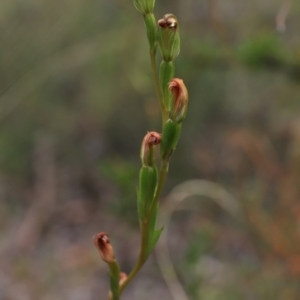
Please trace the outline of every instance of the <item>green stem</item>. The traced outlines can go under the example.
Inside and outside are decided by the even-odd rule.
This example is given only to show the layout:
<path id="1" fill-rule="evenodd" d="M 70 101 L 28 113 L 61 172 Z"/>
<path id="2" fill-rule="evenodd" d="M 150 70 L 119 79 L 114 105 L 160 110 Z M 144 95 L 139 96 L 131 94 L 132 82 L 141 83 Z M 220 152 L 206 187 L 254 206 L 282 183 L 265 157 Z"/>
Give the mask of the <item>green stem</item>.
<path id="1" fill-rule="evenodd" d="M 136 275 L 142 267 L 146 261 L 145 256 L 147 248 L 148 237 L 147 234 L 148 220 L 145 220 L 142 225 L 141 234 L 141 244 L 139 256 L 134 268 L 133 269 L 124 282 L 120 287 L 119 291 L 121 295 L 122 292 L 131 281 Z"/>
<path id="2" fill-rule="evenodd" d="M 164 104 L 162 94 L 160 89 L 159 78 L 157 70 L 156 61 L 155 59 L 156 51 L 152 49 L 149 50 L 150 56 L 152 73 L 155 87 L 156 94 L 158 99 L 162 114 L 162 122 L 163 124 L 167 121 L 168 117 L 168 112 Z"/>
<path id="3" fill-rule="evenodd" d="M 150 213 L 147 218 L 148 219 L 145 219 L 142 225 L 141 234 L 141 243 L 139 256 L 134 268 L 128 276 L 124 283 L 122 285 L 119 290 L 120 294 L 122 293 L 122 292 L 131 281 L 136 275 L 142 267 L 146 261 L 147 259 L 146 255 L 147 251 L 148 237 L 148 229 L 149 223 L 155 211 L 155 208 L 158 202 L 160 194 L 164 185 L 164 184 L 168 170 L 169 162 L 167 161 L 163 161 L 161 166 L 159 180 L 156 192 L 154 198 Z"/>
<path id="4" fill-rule="evenodd" d="M 115 260 L 115 262 L 109 263 L 110 277 L 110 288 L 111 292 L 109 296 L 109 300 L 119 300 L 119 298 L 120 294 L 119 289 L 120 269 L 118 264 Z"/>

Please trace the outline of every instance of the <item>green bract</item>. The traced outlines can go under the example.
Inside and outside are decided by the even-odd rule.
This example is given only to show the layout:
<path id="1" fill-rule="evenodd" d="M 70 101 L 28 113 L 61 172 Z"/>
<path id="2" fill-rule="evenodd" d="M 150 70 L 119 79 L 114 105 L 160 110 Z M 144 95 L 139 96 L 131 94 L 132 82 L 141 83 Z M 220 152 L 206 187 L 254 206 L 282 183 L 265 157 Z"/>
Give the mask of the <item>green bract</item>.
<path id="1" fill-rule="evenodd" d="M 148 41 L 151 49 L 156 49 L 157 42 L 156 41 L 156 34 L 157 30 L 156 21 L 154 16 L 153 13 L 149 13 L 144 15 L 144 20 L 146 28 Z"/>
<path id="2" fill-rule="evenodd" d="M 160 66 L 160 71 L 159 75 L 161 90 L 162 92 L 163 102 L 166 109 L 168 112 L 170 109 L 170 103 L 171 93 L 168 88 L 168 85 L 172 79 L 173 79 L 175 70 L 174 63 L 171 61 L 165 61 L 163 60 Z"/>
<path id="3" fill-rule="evenodd" d="M 161 144 L 161 155 L 163 159 L 168 160 L 172 154 L 175 149 L 180 135 L 181 129 L 181 124 L 176 123 L 170 119 L 164 124 L 163 128 Z"/>
<path id="4" fill-rule="evenodd" d="M 144 166 L 140 168 L 139 181 L 138 208 L 140 220 L 141 223 L 148 215 L 153 201 L 156 188 L 157 184 L 157 171 L 156 167 L 152 167 Z"/>
<path id="5" fill-rule="evenodd" d="M 152 13 L 154 8 L 155 2 L 155 0 L 133 0 L 134 4 L 134 5 L 139 12 L 143 14 L 145 14 Z"/>

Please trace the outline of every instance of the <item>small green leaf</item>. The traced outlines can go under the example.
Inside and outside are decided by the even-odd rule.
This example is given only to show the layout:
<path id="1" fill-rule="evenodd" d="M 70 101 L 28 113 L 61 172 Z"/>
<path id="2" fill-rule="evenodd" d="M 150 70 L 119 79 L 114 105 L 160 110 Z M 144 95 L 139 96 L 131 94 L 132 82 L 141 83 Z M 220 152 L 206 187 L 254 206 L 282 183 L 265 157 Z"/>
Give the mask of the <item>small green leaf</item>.
<path id="1" fill-rule="evenodd" d="M 155 4 L 155 0 L 133 0 L 134 5 L 137 10 L 141 13 L 143 14 L 147 14 L 152 12 Z"/>
<path id="2" fill-rule="evenodd" d="M 156 221 L 158 212 L 159 204 L 157 204 L 156 207 L 155 211 L 149 223 L 148 230 L 148 242 L 146 256 L 147 257 L 149 256 L 156 244 L 163 229 L 162 227 L 160 230 L 155 230 L 156 225 Z"/>
<path id="3" fill-rule="evenodd" d="M 157 46 L 157 28 L 156 21 L 155 17 L 153 13 L 149 13 L 144 15 L 144 20 L 146 28 L 147 36 L 150 48 L 150 50 L 151 48 L 154 52 Z"/>
<path id="4" fill-rule="evenodd" d="M 139 224 L 141 229 L 143 227 L 141 227 L 142 225 L 142 221 L 144 217 L 143 212 L 144 212 L 143 203 L 141 200 L 140 192 L 137 188 L 137 206 L 138 210 Z"/>
<path id="5" fill-rule="evenodd" d="M 158 208 L 159 206 L 157 203 L 155 210 L 151 219 L 149 223 L 148 230 L 149 241 L 150 239 L 151 241 L 154 231 L 155 231 L 156 221 L 158 212 Z"/>
<path id="6" fill-rule="evenodd" d="M 151 240 L 149 242 L 147 249 L 147 256 L 149 256 L 153 250 L 159 239 L 162 232 L 164 228 L 162 227 L 161 229 L 157 230 L 154 231 L 152 235 Z"/>

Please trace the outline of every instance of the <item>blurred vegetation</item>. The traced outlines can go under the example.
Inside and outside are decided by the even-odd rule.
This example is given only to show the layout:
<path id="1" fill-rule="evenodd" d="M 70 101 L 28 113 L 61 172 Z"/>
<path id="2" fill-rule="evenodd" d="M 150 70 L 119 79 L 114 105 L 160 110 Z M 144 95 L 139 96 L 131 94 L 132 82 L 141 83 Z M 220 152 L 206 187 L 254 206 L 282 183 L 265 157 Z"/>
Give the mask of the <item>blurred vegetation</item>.
<path id="1" fill-rule="evenodd" d="M 5 0 L 0 2 L 0 216 L 0 299 L 97 299 L 107 288 L 105 267 L 99 264 L 90 237 L 101 229 L 110 233 L 125 271 L 132 266 L 138 243 L 135 201 L 141 139 L 147 130 L 160 130 L 159 108 L 154 94 L 147 51 L 147 45 L 142 20 L 130 1 L 85 1 Z M 175 153 L 165 193 L 178 183 L 191 178 L 204 178 L 221 184 L 235 196 L 242 205 L 245 225 L 240 226 L 215 205 L 204 205 L 200 212 L 189 215 L 183 212 L 174 218 L 174 235 L 179 235 L 171 249 L 176 269 L 191 299 L 219 300 L 252 299 L 300 299 L 300 245 L 299 241 L 300 195 L 300 39 L 300 3 L 292 1 L 285 21 L 286 31 L 276 30 L 276 22 L 282 21 L 278 16 L 288 1 L 235 1 L 157 0 L 157 17 L 171 11 L 179 17 L 183 51 L 177 62 L 177 76 L 184 79 L 190 93 L 190 105 L 181 140 Z M 151 270 L 150 275 L 143 273 L 123 299 L 151 299 L 137 291 L 139 287 L 146 289 L 155 284 L 160 299 L 170 299 L 169 295 L 154 264 L 145 266 Z"/>

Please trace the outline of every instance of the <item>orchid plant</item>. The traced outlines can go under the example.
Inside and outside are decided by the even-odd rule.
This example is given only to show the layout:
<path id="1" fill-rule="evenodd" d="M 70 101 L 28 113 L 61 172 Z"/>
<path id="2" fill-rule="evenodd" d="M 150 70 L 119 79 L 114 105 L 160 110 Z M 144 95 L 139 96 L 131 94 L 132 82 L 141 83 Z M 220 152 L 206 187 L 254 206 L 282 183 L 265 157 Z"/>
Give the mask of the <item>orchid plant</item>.
<path id="1" fill-rule="evenodd" d="M 186 116 L 188 104 L 188 92 L 182 80 L 178 78 L 174 78 L 175 70 L 174 61 L 180 51 L 180 40 L 178 20 L 173 14 L 166 14 L 157 22 L 153 12 L 155 4 L 155 0 L 133 0 L 134 6 L 143 16 L 146 29 L 149 46 L 149 52 L 154 83 L 157 98 L 161 109 L 162 121 L 162 133 L 151 131 L 147 133 L 143 139 L 140 153 L 141 163 L 141 167 L 139 175 L 139 184 L 137 198 L 138 215 L 141 235 L 140 251 L 135 265 L 132 270 L 128 275 L 121 271 L 108 236 L 107 232 L 100 232 L 94 236 L 94 243 L 103 261 L 108 264 L 110 277 L 110 288 L 108 299 L 113 300 L 119 300 L 123 291 L 132 280 L 138 273 L 147 260 L 155 246 L 163 229 L 164 228 L 156 229 L 156 222 L 159 206 L 159 199 L 168 171 L 171 156 L 176 147 L 180 135 L 182 123 Z M 156 146 L 160 146 L 160 159 L 159 172 L 154 158 L 154 154 Z M 162 61 L 158 70 L 156 63 L 157 48 L 160 50 Z"/>

